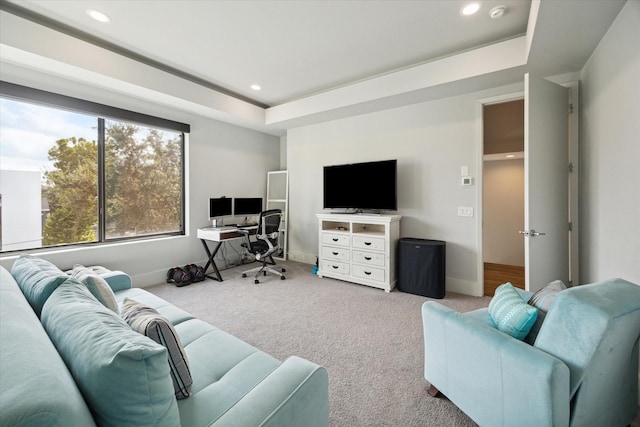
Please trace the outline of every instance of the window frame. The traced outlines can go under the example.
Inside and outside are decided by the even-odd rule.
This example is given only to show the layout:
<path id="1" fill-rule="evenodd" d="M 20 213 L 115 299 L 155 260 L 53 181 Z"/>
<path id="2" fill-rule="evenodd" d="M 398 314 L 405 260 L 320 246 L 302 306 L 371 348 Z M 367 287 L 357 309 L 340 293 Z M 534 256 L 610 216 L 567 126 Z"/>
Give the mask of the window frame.
<path id="1" fill-rule="evenodd" d="M 84 114 L 95 115 L 98 120 L 98 126 L 96 140 L 98 151 L 97 159 L 98 173 L 98 235 L 96 241 L 67 243 L 34 248 L 3 251 L 0 246 L 0 254 L 6 254 L 83 246 L 107 245 L 127 241 L 146 240 L 176 236 L 186 235 L 186 161 L 185 157 L 186 149 L 186 134 L 190 133 L 190 125 L 183 123 L 81 99 L 42 90 L 7 82 L 0 80 L 0 97 Z M 155 233 L 136 236 L 114 237 L 107 238 L 106 225 L 106 206 L 105 139 L 105 123 L 108 119 L 126 122 L 152 128 L 180 133 L 181 141 L 181 195 L 180 200 L 181 208 L 180 231 Z"/>

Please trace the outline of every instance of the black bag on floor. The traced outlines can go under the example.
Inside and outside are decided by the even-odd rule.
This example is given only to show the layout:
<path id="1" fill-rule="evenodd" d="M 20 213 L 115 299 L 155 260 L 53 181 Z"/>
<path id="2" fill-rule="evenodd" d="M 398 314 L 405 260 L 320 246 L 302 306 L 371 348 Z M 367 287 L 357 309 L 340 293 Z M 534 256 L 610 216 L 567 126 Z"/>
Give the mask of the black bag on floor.
<path id="1" fill-rule="evenodd" d="M 179 287 L 183 286 L 188 285 L 192 282 L 190 273 L 179 267 L 174 267 L 169 269 L 167 273 L 167 280 L 166 278 L 167 283 L 172 283 Z"/>
<path id="2" fill-rule="evenodd" d="M 184 270 L 190 274 L 191 282 L 193 283 L 202 281 L 205 279 L 205 275 L 204 268 L 200 266 L 193 264 L 188 264 L 183 267 Z"/>

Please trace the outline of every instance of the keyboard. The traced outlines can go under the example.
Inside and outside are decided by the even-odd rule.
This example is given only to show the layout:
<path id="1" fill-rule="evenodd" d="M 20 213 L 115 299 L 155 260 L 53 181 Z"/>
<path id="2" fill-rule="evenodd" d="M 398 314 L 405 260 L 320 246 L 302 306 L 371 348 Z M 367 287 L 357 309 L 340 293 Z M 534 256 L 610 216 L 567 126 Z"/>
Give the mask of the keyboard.
<path id="1" fill-rule="evenodd" d="M 233 226 L 220 226 L 218 227 L 212 227 L 212 230 L 220 231 L 231 230 L 237 228 Z"/>
<path id="2" fill-rule="evenodd" d="M 253 223 L 249 224 L 243 224 L 238 226 L 238 228 L 249 228 L 258 226 L 258 224 L 256 223 Z"/>

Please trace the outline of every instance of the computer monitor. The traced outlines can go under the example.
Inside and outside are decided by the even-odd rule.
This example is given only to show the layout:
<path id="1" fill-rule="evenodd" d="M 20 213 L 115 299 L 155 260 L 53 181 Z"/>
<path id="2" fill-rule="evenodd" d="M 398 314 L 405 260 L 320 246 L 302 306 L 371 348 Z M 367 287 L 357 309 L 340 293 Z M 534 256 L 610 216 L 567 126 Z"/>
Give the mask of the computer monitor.
<path id="1" fill-rule="evenodd" d="M 259 215 L 262 210 L 262 198 L 234 198 L 234 216 L 246 216 Z"/>
<path id="2" fill-rule="evenodd" d="M 214 226 L 218 225 L 217 224 L 217 220 L 221 218 L 231 216 L 232 214 L 232 198 L 221 197 L 219 198 L 209 198 L 209 219 L 212 220 Z"/>

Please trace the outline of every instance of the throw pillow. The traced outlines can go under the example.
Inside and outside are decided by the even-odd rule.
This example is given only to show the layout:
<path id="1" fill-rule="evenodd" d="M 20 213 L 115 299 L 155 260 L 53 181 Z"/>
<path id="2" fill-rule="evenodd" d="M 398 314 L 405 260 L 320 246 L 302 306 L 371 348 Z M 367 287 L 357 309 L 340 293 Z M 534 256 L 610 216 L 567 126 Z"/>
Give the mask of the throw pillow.
<path id="1" fill-rule="evenodd" d="M 121 311 L 121 315 L 126 322 L 130 325 L 133 330 L 150 338 L 156 342 L 166 347 L 168 351 L 168 358 L 176 399 L 182 399 L 189 397 L 192 384 L 193 383 L 186 354 L 177 334 L 171 323 L 154 309 L 129 298 L 125 298 Z"/>
<path id="2" fill-rule="evenodd" d="M 78 264 L 73 267 L 70 275 L 80 280 L 96 298 L 99 301 L 106 307 L 118 314 L 119 314 L 119 307 L 113 291 L 106 281 L 99 276 L 92 270 L 79 264 Z"/>
<path id="3" fill-rule="evenodd" d="M 527 304 L 520 296 L 511 283 L 505 283 L 497 288 L 494 296 L 490 302 L 488 311 L 497 327 L 501 331 L 506 333 L 519 340 L 523 340 L 529 332 L 537 317 L 538 309 Z"/>
<path id="4" fill-rule="evenodd" d="M 35 256 L 27 254 L 21 254 L 12 266 L 11 273 L 21 289 L 25 297 L 38 317 L 40 317 L 42 309 L 46 301 L 57 288 L 61 284 L 68 279 L 67 275 L 50 262 Z"/>
<path id="5" fill-rule="evenodd" d="M 174 393 L 167 358 L 167 348 L 133 331 L 121 317 L 102 305 L 78 279 L 67 276 L 67 280 L 56 289 L 44 305 L 42 312 L 42 323 L 51 340 L 62 357 L 89 406 L 98 426 L 179 426 L 180 422 L 177 402 Z"/>
<path id="6" fill-rule="evenodd" d="M 525 339 L 526 342 L 533 345 L 541 328 L 546 315 L 550 309 L 550 308 L 558 293 L 566 288 L 565 284 L 559 279 L 548 284 L 544 287 L 533 294 L 528 301 L 528 304 L 538 308 L 538 316 L 531 330 Z"/>

